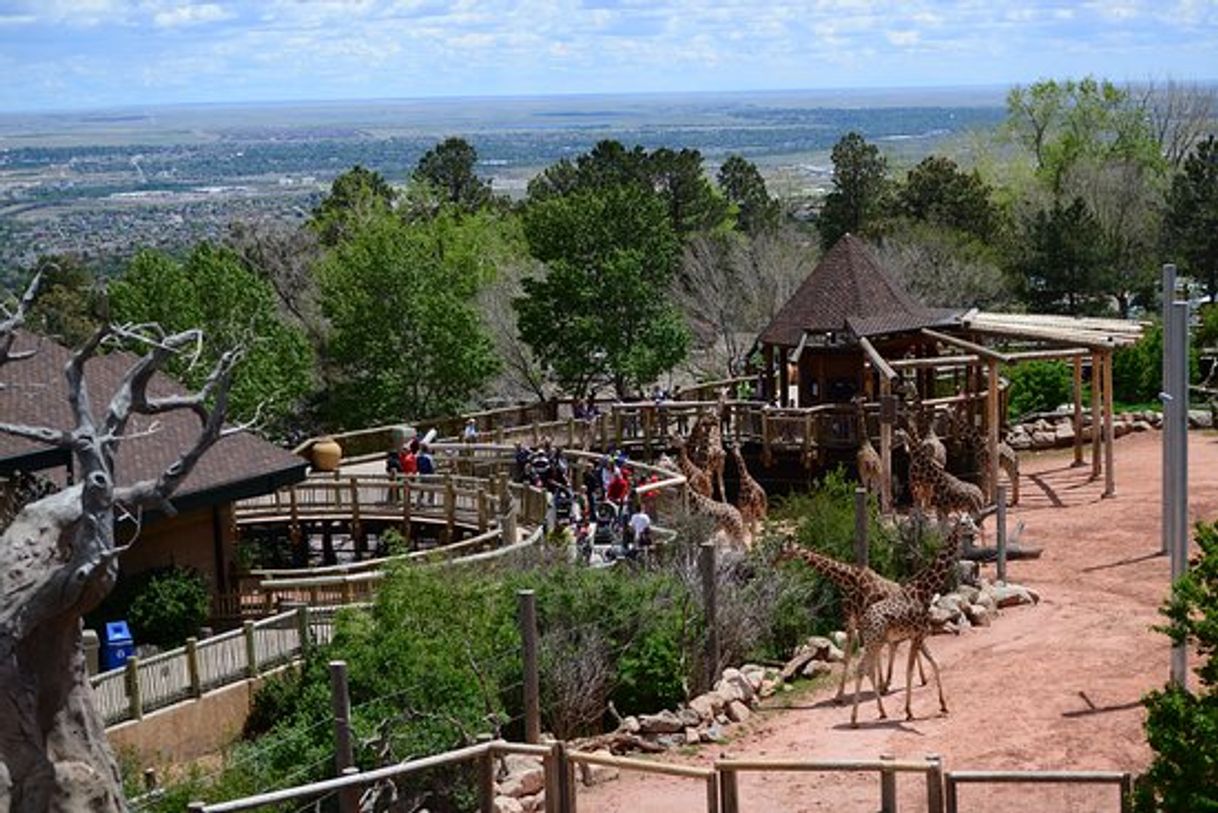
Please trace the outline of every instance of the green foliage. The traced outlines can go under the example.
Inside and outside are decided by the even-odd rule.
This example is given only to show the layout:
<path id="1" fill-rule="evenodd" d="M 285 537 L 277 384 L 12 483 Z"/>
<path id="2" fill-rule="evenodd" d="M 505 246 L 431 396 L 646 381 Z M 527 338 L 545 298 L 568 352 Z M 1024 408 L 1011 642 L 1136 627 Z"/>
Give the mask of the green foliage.
<path id="1" fill-rule="evenodd" d="M 747 234 L 752 235 L 777 229 L 781 216 L 781 203 L 770 196 L 764 180 L 755 164 L 736 154 L 732 154 L 724 161 L 717 175 L 718 185 L 729 202 L 736 207 L 736 227 Z"/>
<path id="2" fill-rule="evenodd" d="M 1218 345 L 1218 303 L 1202 306 L 1199 313 L 1200 324 L 1195 334 L 1193 343 L 1189 347 L 1204 348 L 1212 348 Z"/>
<path id="3" fill-rule="evenodd" d="M 210 591 L 205 579 L 194 570 L 175 567 L 150 573 L 131 599 L 128 617 L 133 636 L 138 643 L 149 643 L 165 649 L 181 646 L 187 637 L 195 635 L 210 615 Z"/>
<path id="4" fill-rule="evenodd" d="M 1072 402 L 1073 375 L 1070 367 L 1062 361 L 1025 361 L 1005 369 L 1003 373 L 1009 382 L 1008 416 L 1013 420 L 1031 413 L 1052 410 L 1064 403 Z"/>
<path id="5" fill-rule="evenodd" d="M 26 319 L 26 327 L 42 335 L 52 337 L 70 347 L 78 346 L 90 337 L 102 323 L 106 312 L 104 295 L 92 272 L 79 257 L 67 255 L 40 258 L 34 270 L 43 274 L 38 295 Z"/>
<path id="6" fill-rule="evenodd" d="M 487 211 L 461 217 L 446 208 L 430 219 L 406 222 L 388 213 L 371 219 L 325 256 L 318 270 L 323 310 L 332 328 L 325 356 L 333 378 L 323 410 L 332 426 L 358 428 L 401 419 L 401 415 L 432 416 L 457 413 L 498 369 L 499 363 L 475 306 L 476 295 L 493 278 L 499 257 L 510 251 L 515 238 L 507 223 Z"/>
<path id="7" fill-rule="evenodd" d="M 833 171 L 833 189 L 826 197 L 818 222 L 822 248 L 828 249 L 847 233 L 862 236 L 876 232 L 885 207 L 888 191 L 887 162 L 874 144 L 868 144 L 858 132 L 850 132 L 841 138 L 832 150 Z"/>
<path id="8" fill-rule="evenodd" d="M 1023 298 L 1032 310 L 1045 313 L 1062 313 L 1076 315 L 1104 308 L 1106 304 L 1099 299 L 1104 290 L 1102 275 L 1104 259 L 1098 223 L 1082 199 L 1077 197 L 1065 207 L 1056 200 L 1049 209 L 1040 211 L 1025 221 L 1022 238 L 1023 250 L 1014 258 L 1013 270 Z"/>
<path id="9" fill-rule="evenodd" d="M 1135 809 L 1147 813 L 1158 811 L 1218 811 L 1218 656 L 1218 547 L 1218 524 L 1198 524 L 1194 540 L 1202 553 L 1172 588 L 1171 597 L 1161 611 L 1169 623 L 1161 629 L 1175 644 L 1184 644 L 1201 659 L 1194 673 L 1200 684 L 1196 693 L 1187 687 L 1172 685 L 1150 693 L 1142 700 L 1147 709 L 1145 728 L 1149 745 L 1155 753 L 1153 763 L 1140 780 L 1135 794 Z"/>
<path id="10" fill-rule="evenodd" d="M 1113 355 L 1113 382 L 1114 398 L 1119 401 L 1129 403 L 1157 402 L 1162 385 L 1163 332 L 1160 324 L 1154 324 L 1147 328 L 1135 344 L 1118 349 Z M 1200 377 L 1200 360 L 1197 341 L 1189 341 L 1190 382 L 1197 382 Z"/>
<path id="11" fill-rule="evenodd" d="M 1203 280 L 1211 297 L 1218 301 L 1218 138 L 1211 134 L 1207 139 L 1199 143 L 1185 160 L 1182 171 L 1174 177 L 1168 197 L 1168 212 L 1166 217 L 1167 243 L 1173 255 L 1187 272 Z"/>
<path id="12" fill-rule="evenodd" d="M 392 210 L 396 195 L 393 189 L 379 173 L 358 165 L 336 177 L 332 183 L 331 190 L 313 210 L 309 224 L 317 233 L 320 241 L 326 246 L 334 246 L 351 236 L 364 224 L 379 217 Z"/>
<path id="13" fill-rule="evenodd" d="M 441 193 L 443 201 L 469 211 L 475 211 L 486 204 L 491 199 L 491 185 L 477 176 L 474 170 L 477 160 L 477 153 L 474 147 L 463 138 L 449 137 L 426 152 L 419 160 L 412 176 L 413 181 L 428 184 Z"/>
<path id="14" fill-rule="evenodd" d="M 229 399 L 229 413 L 234 419 L 243 420 L 259 415 L 269 432 L 281 432 L 289 425 L 300 401 L 313 387 L 313 353 L 301 330 L 280 318 L 272 286 L 252 273 L 231 250 L 200 242 L 182 263 L 163 253 L 147 250 L 135 256 L 123 276 L 111 284 L 108 292 L 113 321 L 138 323 L 155 322 L 169 332 L 201 328 L 205 338 L 199 360 L 180 357 L 173 360 L 167 370 L 190 388 L 201 387 L 221 354 L 234 347 L 245 347 L 245 355 L 236 370 Z"/>
<path id="15" fill-rule="evenodd" d="M 524 213 L 524 231 L 532 255 L 546 264 L 546 275 L 523 280 L 524 296 L 515 301 L 520 334 L 544 367 L 566 391 L 580 398 L 593 385 L 609 381 L 622 396 L 632 388 L 640 388 L 684 359 L 689 339 L 683 320 L 666 296 L 674 271 L 678 246 L 659 199 L 631 184 L 595 191 L 580 191 L 530 204 Z"/>
<path id="16" fill-rule="evenodd" d="M 998 220 L 998 212 L 991 199 L 992 191 L 977 172 L 965 173 L 951 159 L 940 156 L 929 156 L 909 171 L 906 180 L 897 190 L 896 207 L 898 212 L 913 219 L 960 231 L 980 239 L 991 239 Z"/>

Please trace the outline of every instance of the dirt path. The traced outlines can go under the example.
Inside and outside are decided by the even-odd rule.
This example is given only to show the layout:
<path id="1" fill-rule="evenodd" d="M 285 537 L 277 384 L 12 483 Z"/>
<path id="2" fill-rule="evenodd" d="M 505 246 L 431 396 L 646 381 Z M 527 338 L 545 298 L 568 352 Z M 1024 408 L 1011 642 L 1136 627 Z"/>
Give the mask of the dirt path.
<path id="1" fill-rule="evenodd" d="M 1158 432 L 1123 437 L 1115 446 L 1118 498 L 1101 501 L 1102 481 L 1090 482 L 1090 466 L 1072 469 L 1069 450 L 1023 459 L 1023 503 L 1010 513 L 1010 527 L 1025 521 L 1024 542 L 1045 548 L 1040 560 L 1012 562 L 1008 577 L 1038 590 L 1043 600 L 1038 606 L 1005 610 L 991 627 L 931 639 L 930 648 L 942 666 L 950 716 L 938 716 L 932 685 L 913 689 L 913 722 L 903 721 L 903 696 L 889 695 L 889 721 L 877 721 L 874 701 L 860 700 L 860 729 L 848 729 L 849 709 L 832 703 L 832 689 L 819 690 L 794 710 L 761 711 L 729 743 L 669 760 L 708 765 L 719 755 L 780 758 L 874 758 L 883 752 L 914 759 L 938 752 L 949 769 L 1055 769 L 1140 770 L 1150 758 L 1142 736 L 1141 694 L 1165 682 L 1170 652 L 1165 638 L 1151 630 L 1167 588 L 1169 564 L 1159 551 L 1160 447 Z M 740 784 L 741 805 L 745 811 L 872 811 L 878 808 L 878 782 L 868 775 L 744 774 Z M 702 810 L 700 791 L 692 782 L 633 774 L 579 794 L 580 813 L 662 813 Z M 963 788 L 961 811 L 1116 810 L 1116 792 L 1105 788 L 1025 788 Z M 1190 434 L 1190 510 L 1193 521 L 1218 517 L 1218 439 L 1212 434 Z M 905 810 L 924 809 L 924 791 L 912 775 L 900 781 L 900 801 Z M 1097 707 L 1091 711 L 1080 691 Z"/>

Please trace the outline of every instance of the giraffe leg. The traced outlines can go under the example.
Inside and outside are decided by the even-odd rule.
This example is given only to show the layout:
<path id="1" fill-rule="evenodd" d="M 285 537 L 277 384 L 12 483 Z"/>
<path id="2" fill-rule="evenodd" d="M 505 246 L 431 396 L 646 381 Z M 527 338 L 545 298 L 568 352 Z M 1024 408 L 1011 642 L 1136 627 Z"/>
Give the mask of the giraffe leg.
<path id="1" fill-rule="evenodd" d="M 852 728 L 857 728 L 857 713 L 863 673 L 864 668 L 870 668 L 871 651 L 869 649 L 861 652 L 858 664 L 856 666 L 854 692 L 852 710 L 850 724 Z"/>
<path id="2" fill-rule="evenodd" d="M 947 714 L 948 710 L 943 691 L 939 667 L 930 652 L 924 641 L 919 644 L 920 650 L 930 664 L 937 686 L 941 712 Z"/>
<path id="3" fill-rule="evenodd" d="M 891 686 L 893 667 L 899 644 L 894 642 L 889 644 L 889 655 L 886 675 L 883 682 L 883 689 L 886 693 Z"/>
<path id="4" fill-rule="evenodd" d="M 878 709 L 879 715 L 879 719 L 887 719 L 887 715 L 882 702 L 882 692 L 880 689 L 880 681 L 882 665 L 880 658 L 882 645 L 879 645 L 874 648 L 874 654 L 869 650 L 868 655 L 872 670 L 870 673 L 872 686 Z"/>
<path id="5" fill-rule="evenodd" d="M 837 695 L 835 701 L 839 703 L 844 701 L 845 684 L 850 672 L 851 653 L 854 648 L 860 648 L 858 655 L 861 658 L 861 638 L 857 620 L 851 617 L 847 618 L 846 637 L 844 648 L 843 667 Z"/>
<path id="6" fill-rule="evenodd" d="M 905 707 L 907 720 L 913 720 L 911 705 L 912 685 L 912 676 L 914 664 L 918 659 L 918 652 L 921 645 L 918 640 L 911 640 L 910 645 L 906 668 L 906 694 Z"/>
<path id="7" fill-rule="evenodd" d="M 927 686 L 927 681 L 921 657 L 920 656 L 916 658 L 917 667 L 921 686 Z"/>

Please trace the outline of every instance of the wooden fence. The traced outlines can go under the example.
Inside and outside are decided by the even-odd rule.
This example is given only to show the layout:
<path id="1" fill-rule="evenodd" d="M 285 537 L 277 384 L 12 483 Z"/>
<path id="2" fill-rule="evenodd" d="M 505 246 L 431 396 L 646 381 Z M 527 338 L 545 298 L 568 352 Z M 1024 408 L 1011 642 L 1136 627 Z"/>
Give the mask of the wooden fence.
<path id="1" fill-rule="evenodd" d="M 146 658 L 130 657 L 125 666 L 94 675 L 90 679 L 94 694 L 94 701 L 107 726 L 127 720 L 141 719 L 146 712 L 199 696 L 204 692 L 257 675 L 300 657 L 309 645 L 327 643 L 332 635 L 333 614 L 339 608 L 315 608 L 301 607 L 254 622 L 246 622 L 242 628 L 201 640 L 190 638 L 184 646 Z"/>

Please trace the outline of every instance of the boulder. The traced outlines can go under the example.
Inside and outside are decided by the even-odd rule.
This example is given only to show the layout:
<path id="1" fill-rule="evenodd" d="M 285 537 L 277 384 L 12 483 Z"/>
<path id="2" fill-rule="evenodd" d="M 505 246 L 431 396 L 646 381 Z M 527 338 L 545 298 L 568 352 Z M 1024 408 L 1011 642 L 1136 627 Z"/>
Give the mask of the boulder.
<path id="1" fill-rule="evenodd" d="M 746 702 L 751 701 L 756 695 L 750 682 L 738 669 L 729 668 L 724 670 L 721 679 L 714 688 L 727 698 L 731 696 L 724 689 L 731 687 L 738 699 Z"/>
<path id="2" fill-rule="evenodd" d="M 1026 451 L 1031 449 L 1033 445 L 1032 439 L 1029 433 L 1023 431 L 1021 426 L 1019 431 L 1012 431 L 1006 440 L 1008 444 L 1014 451 Z"/>
<path id="3" fill-rule="evenodd" d="M 846 646 L 847 638 L 846 632 L 841 630 L 837 630 L 830 633 L 829 638 L 838 648 L 844 650 Z"/>
<path id="4" fill-rule="evenodd" d="M 698 696 L 689 701 L 689 707 L 692 711 L 696 712 L 703 721 L 709 721 L 714 719 L 715 715 L 723 710 L 725 704 L 722 696 L 713 692 L 709 692 Z"/>
<path id="5" fill-rule="evenodd" d="M 931 607 L 929 613 L 932 626 L 938 628 L 942 628 L 948 625 L 952 622 L 954 615 L 951 611 L 936 605 Z"/>
<path id="6" fill-rule="evenodd" d="M 953 592 L 964 600 L 971 603 L 975 601 L 977 597 L 981 592 L 979 587 L 969 584 L 961 584 Z"/>
<path id="7" fill-rule="evenodd" d="M 759 697 L 764 699 L 773 696 L 781 684 L 775 680 L 771 680 L 767 678 L 763 682 L 758 693 Z"/>
<path id="8" fill-rule="evenodd" d="M 619 769 L 615 767 L 584 763 L 579 763 L 580 779 L 583 784 L 589 787 L 618 779 L 620 774 Z M 610 752 L 606 750 L 597 750 L 595 754 L 603 756 L 609 756 Z"/>
<path id="9" fill-rule="evenodd" d="M 1004 608 L 1021 605 L 1034 604 L 1039 601 L 1039 596 L 1033 591 L 1019 585 L 998 583 L 992 586 L 990 591 L 997 608 Z"/>
<path id="10" fill-rule="evenodd" d="M 545 793 L 544 791 L 534 796 L 526 797 L 519 800 L 525 813 L 542 813 L 545 809 Z"/>
<path id="11" fill-rule="evenodd" d="M 750 717 L 751 713 L 747 705 L 741 701 L 737 700 L 733 700 L 727 704 L 726 713 L 729 720 L 734 723 L 742 723 L 747 721 Z"/>
<path id="12" fill-rule="evenodd" d="M 714 723 L 700 731 L 700 738 L 703 743 L 717 743 L 723 741 L 723 736 L 721 727 L 718 723 Z"/>
<path id="13" fill-rule="evenodd" d="M 786 663 L 780 672 L 780 677 L 784 682 L 792 680 L 796 675 L 800 674 L 806 665 L 814 660 L 813 653 L 807 651 L 799 652 Z"/>
<path id="14" fill-rule="evenodd" d="M 696 745 L 701 742 L 699 730 L 697 727 L 687 727 L 684 732 L 686 745 Z"/>
<path id="15" fill-rule="evenodd" d="M 545 788 L 545 775 L 544 770 L 539 764 L 526 769 L 509 773 L 506 778 L 499 782 L 499 795 L 516 798 L 535 795 Z"/>
<path id="16" fill-rule="evenodd" d="M 682 708 L 677 711 L 677 716 L 685 727 L 696 727 L 700 725 L 704 719 L 699 712 L 691 708 Z"/>
<path id="17" fill-rule="evenodd" d="M 975 561 L 961 559 L 957 563 L 958 581 L 963 584 L 976 585 L 980 577 L 980 563 Z"/>
<path id="18" fill-rule="evenodd" d="M 1128 434 L 1132 431 L 1132 427 L 1130 423 L 1120 422 L 1115 422 L 1113 426 L 1113 434 L 1115 438 L 1120 438 Z"/>
<path id="19" fill-rule="evenodd" d="M 1056 436 L 1054 432 L 1050 431 L 1038 431 L 1032 433 L 1031 437 L 1032 439 L 1033 448 L 1038 449 L 1045 449 L 1053 447 L 1056 442 Z"/>
<path id="20" fill-rule="evenodd" d="M 1213 428 L 1213 415 L 1209 410 L 1191 409 L 1188 412 L 1188 422 L 1189 428 L 1196 429 L 1208 429 Z"/>
<path id="21" fill-rule="evenodd" d="M 992 613 L 986 606 L 979 604 L 971 604 L 966 607 L 965 613 L 968 618 L 970 623 L 975 626 L 989 626 L 992 619 Z"/>
<path id="22" fill-rule="evenodd" d="M 640 733 L 641 728 L 639 720 L 636 716 L 630 715 L 623 719 L 621 725 L 622 729 L 631 734 L 636 734 Z"/>
<path id="23" fill-rule="evenodd" d="M 1148 421 L 1142 420 L 1136 420 L 1131 425 L 1131 430 L 1134 432 L 1143 432 L 1152 430 L 1153 426 Z"/>
<path id="24" fill-rule="evenodd" d="M 664 710 L 655 714 L 645 715 L 639 715 L 638 720 L 641 734 L 647 735 L 668 734 L 682 732 L 685 726 L 680 717 L 672 711 Z"/>
<path id="25" fill-rule="evenodd" d="M 1075 435 L 1074 427 L 1070 421 L 1062 421 L 1057 423 L 1054 429 L 1055 439 L 1055 443 L 1066 445 L 1073 442 Z"/>
<path id="26" fill-rule="evenodd" d="M 495 796 L 493 807 L 495 813 L 524 813 L 524 807 L 518 799 L 510 796 Z"/>
<path id="27" fill-rule="evenodd" d="M 814 679 L 826 675 L 831 674 L 833 670 L 829 663 L 825 661 L 813 660 L 807 663 L 801 673 L 804 678 Z"/>

